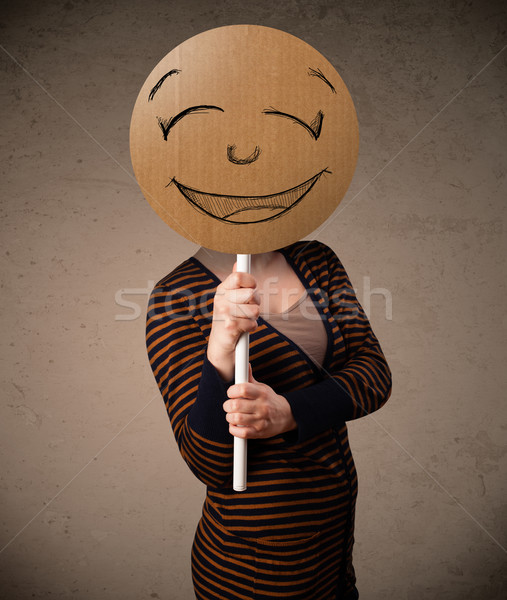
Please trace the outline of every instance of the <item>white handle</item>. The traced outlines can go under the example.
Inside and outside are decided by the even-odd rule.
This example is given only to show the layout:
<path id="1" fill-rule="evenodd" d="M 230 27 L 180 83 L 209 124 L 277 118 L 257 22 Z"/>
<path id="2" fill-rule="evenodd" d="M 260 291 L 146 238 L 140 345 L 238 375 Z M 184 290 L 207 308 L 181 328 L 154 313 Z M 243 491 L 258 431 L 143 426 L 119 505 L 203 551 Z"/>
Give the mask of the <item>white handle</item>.
<path id="1" fill-rule="evenodd" d="M 247 487 L 247 441 L 241 438 L 234 437 L 233 472 L 233 490 L 238 492 L 245 491 Z M 249 333 L 243 333 L 238 340 L 235 350 L 235 383 L 244 383 L 248 382 L 249 365 Z M 237 254 L 237 272 L 250 272 L 250 254 Z"/>

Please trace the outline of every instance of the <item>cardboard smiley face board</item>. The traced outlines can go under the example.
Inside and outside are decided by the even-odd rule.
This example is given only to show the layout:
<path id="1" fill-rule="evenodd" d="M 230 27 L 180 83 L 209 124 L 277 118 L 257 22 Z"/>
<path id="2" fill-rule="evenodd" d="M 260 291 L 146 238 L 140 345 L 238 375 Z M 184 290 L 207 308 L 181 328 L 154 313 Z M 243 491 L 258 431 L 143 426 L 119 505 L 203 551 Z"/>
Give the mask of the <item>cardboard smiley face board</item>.
<path id="1" fill-rule="evenodd" d="M 292 243 L 311 233 L 333 212 L 348 188 L 355 168 L 358 150 L 358 130 L 355 109 L 345 84 L 333 66 L 313 47 L 288 33 L 259 25 L 232 25 L 205 31 L 185 41 L 168 53 L 155 67 L 142 86 L 133 111 L 130 133 L 131 156 L 136 178 L 147 200 L 160 217 L 179 234 L 202 246 L 223 252 L 251 254 L 270 251 Z"/>

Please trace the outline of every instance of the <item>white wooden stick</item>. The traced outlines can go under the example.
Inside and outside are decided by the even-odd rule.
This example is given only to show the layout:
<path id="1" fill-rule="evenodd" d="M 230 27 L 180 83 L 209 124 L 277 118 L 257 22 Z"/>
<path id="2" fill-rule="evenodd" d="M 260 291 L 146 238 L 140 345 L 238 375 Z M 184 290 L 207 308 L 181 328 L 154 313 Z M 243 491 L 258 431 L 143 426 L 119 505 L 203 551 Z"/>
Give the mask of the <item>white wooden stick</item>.
<path id="1" fill-rule="evenodd" d="M 238 492 L 245 491 L 247 487 L 247 441 L 241 438 L 234 437 L 233 472 L 233 490 Z M 244 383 L 248 382 L 249 366 L 249 333 L 243 333 L 238 340 L 235 351 L 235 383 Z M 243 272 L 250 273 L 251 257 L 249 254 L 237 254 L 237 272 Z"/>

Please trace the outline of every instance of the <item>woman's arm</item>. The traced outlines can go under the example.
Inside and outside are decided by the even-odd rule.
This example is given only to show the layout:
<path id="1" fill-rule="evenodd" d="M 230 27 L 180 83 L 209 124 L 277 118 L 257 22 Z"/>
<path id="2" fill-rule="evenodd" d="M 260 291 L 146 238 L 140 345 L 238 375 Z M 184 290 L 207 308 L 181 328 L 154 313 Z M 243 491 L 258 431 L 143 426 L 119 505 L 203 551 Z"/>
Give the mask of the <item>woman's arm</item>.
<path id="1" fill-rule="evenodd" d="M 361 306 L 356 297 L 351 284 L 343 266 L 332 250 L 322 245 L 322 256 L 317 270 L 322 273 L 321 286 L 328 296 L 329 307 L 334 319 L 334 332 L 342 335 L 346 350 L 346 361 L 337 353 L 325 372 L 325 377 L 322 381 L 311 386 L 284 394 L 289 403 L 298 427 L 298 441 L 303 441 L 334 426 L 338 426 L 345 421 L 362 417 L 379 409 L 389 398 L 391 391 L 391 373 L 379 343 Z"/>
<path id="2" fill-rule="evenodd" d="M 337 345 L 343 346 L 341 352 L 335 347 L 333 359 L 325 371 L 323 381 L 279 396 L 271 387 L 251 379 L 250 383 L 231 386 L 228 390 L 229 399 L 224 405 L 232 434 L 239 437 L 252 438 L 265 438 L 291 432 L 289 437 L 301 442 L 349 420 L 369 414 L 382 406 L 388 399 L 391 389 L 391 374 L 383 353 L 365 314 L 356 297 L 344 268 L 332 250 L 320 243 L 314 243 L 308 248 L 311 255 L 312 269 L 327 300 L 329 308 L 334 320 L 333 333 Z"/>
<path id="3" fill-rule="evenodd" d="M 184 284 L 185 278 L 177 275 L 151 293 L 147 315 L 146 340 L 150 364 L 164 400 L 181 454 L 195 475 L 206 485 L 217 487 L 225 484 L 232 477 L 232 439 L 223 406 L 234 371 L 234 349 L 240 333 L 255 329 L 259 310 L 255 279 L 247 273 L 232 273 L 217 289 L 213 299 L 213 319 L 210 331 L 208 322 L 197 318 L 204 302 L 209 307 L 210 299 L 208 286 L 203 287 L 195 283 L 191 287 Z"/>
<path id="4" fill-rule="evenodd" d="M 232 440 L 222 406 L 227 396 L 227 386 L 207 357 L 207 342 L 205 334 L 191 312 L 200 309 L 198 294 L 192 295 L 189 289 L 169 287 L 159 287 L 152 291 L 149 302 L 146 326 L 146 344 L 151 367 L 163 398 L 180 452 L 192 471 L 204 484 L 215 487 L 223 486 L 232 477 Z"/>

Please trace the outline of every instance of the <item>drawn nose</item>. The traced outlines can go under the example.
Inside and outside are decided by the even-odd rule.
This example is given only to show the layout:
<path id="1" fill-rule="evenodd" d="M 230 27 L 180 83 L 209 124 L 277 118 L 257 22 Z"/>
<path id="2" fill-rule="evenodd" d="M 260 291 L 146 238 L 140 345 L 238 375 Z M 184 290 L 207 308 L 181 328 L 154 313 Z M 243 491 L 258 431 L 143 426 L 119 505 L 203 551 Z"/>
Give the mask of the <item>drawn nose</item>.
<path id="1" fill-rule="evenodd" d="M 261 152 L 260 147 L 256 146 L 253 152 L 249 156 L 242 158 L 236 156 L 236 145 L 227 145 L 227 156 L 228 160 L 234 164 L 239 165 L 245 165 L 250 164 L 257 160 Z"/>

